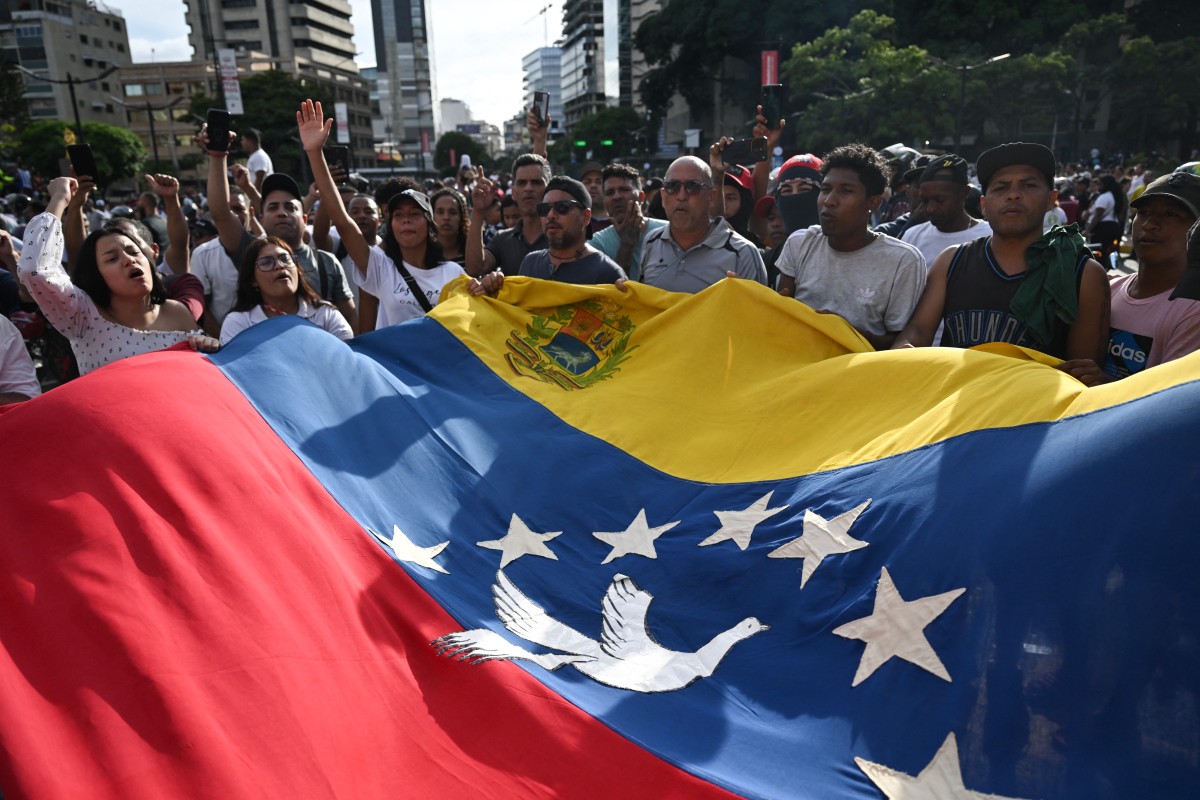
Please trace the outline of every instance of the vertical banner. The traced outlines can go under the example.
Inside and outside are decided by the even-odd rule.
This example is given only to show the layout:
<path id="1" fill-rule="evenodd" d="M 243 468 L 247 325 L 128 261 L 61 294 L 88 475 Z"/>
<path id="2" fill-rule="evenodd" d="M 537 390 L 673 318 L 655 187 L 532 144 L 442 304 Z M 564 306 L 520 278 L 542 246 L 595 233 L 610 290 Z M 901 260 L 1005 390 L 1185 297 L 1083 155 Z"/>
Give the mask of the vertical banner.
<path id="1" fill-rule="evenodd" d="M 776 84 L 779 82 L 778 77 L 778 71 L 779 55 L 778 50 L 763 50 L 761 54 L 762 85 Z"/>
<path id="2" fill-rule="evenodd" d="M 335 102 L 334 108 L 337 132 L 337 140 L 339 144 L 349 145 L 351 141 L 348 118 L 348 106 L 346 102 Z"/>
<path id="3" fill-rule="evenodd" d="M 242 115 L 244 111 L 240 89 L 235 49 L 230 48 L 221 48 L 217 50 L 220 77 L 225 98 L 226 110 L 233 115 Z"/>
<path id="4" fill-rule="evenodd" d="M 422 130 L 420 134 L 421 150 L 423 154 L 428 154 L 431 152 L 429 131 Z"/>

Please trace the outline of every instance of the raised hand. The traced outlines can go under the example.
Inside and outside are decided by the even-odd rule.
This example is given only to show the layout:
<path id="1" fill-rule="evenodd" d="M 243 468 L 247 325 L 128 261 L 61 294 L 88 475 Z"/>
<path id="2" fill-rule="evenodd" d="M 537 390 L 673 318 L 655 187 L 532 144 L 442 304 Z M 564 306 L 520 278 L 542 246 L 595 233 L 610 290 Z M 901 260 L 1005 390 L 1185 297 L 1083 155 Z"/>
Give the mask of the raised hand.
<path id="1" fill-rule="evenodd" d="M 487 178 L 481 171 L 477 178 L 471 194 L 472 210 L 481 215 L 489 209 L 496 196 L 496 183 Z"/>
<path id="2" fill-rule="evenodd" d="M 300 138 L 303 148 L 307 153 L 319 150 L 324 147 L 334 122 L 333 118 L 325 119 L 321 103 L 306 99 L 302 104 L 296 115 Z"/>
<path id="3" fill-rule="evenodd" d="M 762 105 L 756 106 L 756 121 L 751 136 L 755 138 L 765 137 L 767 140 L 768 152 L 771 152 L 778 142 L 786 125 L 786 119 L 780 119 L 778 126 L 774 128 L 770 127 L 770 122 L 763 114 Z"/>
<path id="4" fill-rule="evenodd" d="M 229 167 L 233 182 L 244 191 L 247 191 L 251 185 L 250 177 L 248 168 L 240 164 L 235 164 Z"/>
<path id="5" fill-rule="evenodd" d="M 166 174 L 148 174 L 144 176 L 151 189 L 157 196 L 165 198 L 178 195 L 179 187 L 179 182 L 176 177 Z"/>

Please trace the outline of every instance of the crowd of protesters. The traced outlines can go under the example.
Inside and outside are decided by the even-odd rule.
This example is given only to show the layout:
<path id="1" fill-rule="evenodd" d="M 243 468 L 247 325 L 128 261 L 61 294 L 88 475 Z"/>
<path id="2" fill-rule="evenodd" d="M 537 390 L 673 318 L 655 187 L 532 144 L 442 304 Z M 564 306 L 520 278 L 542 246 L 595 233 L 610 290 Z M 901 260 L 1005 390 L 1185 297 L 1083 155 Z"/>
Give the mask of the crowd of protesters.
<path id="1" fill-rule="evenodd" d="M 274 168 L 254 128 L 214 143 L 202 127 L 195 142 L 208 161 L 204 193 L 170 175 L 145 175 L 146 190 L 127 206 L 109 207 L 96 195 L 95 175 L 58 176 L 0 218 L 0 404 L 27 400 L 43 391 L 17 322 L 38 316 L 69 342 L 78 374 L 182 342 L 212 353 L 251 326 L 280 315 L 298 315 L 343 340 L 425 315 L 438 303 L 444 285 L 466 274 L 472 295 L 502 296 L 505 276 L 625 287 L 630 280 L 671 292 L 697 293 L 726 278 L 750 280 L 846 321 L 875 349 L 1008 343 L 1033 348 L 1062 360 L 1059 368 L 1088 385 L 1109 382 L 1200 349 L 1200 171 L 1194 161 L 1156 176 L 1149 165 L 1096 167 L 1057 163 L 1048 147 L 1020 142 L 991 147 L 972 163 L 953 153 L 921 153 L 898 144 L 882 150 L 851 142 L 822 155 L 799 153 L 772 170 L 767 159 L 748 165 L 725 162 L 734 140 L 723 136 L 702 156 L 678 157 L 659 180 L 625 163 L 586 162 L 574 176 L 553 174 L 547 155 L 548 118 L 527 115 L 533 148 L 513 161 L 511 175 L 496 176 L 466 164 L 446 182 L 391 178 L 374 187 L 325 159 L 331 124 L 319 103 L 304 102 L 296 114 L 298 134 L 315 181 L 307 188 Z M 765 119 L 760 112 L 752 135 L 774 150 L 785 122 Z M 246 164 L 229 164 L 229 148 L 240 141 Z"/>

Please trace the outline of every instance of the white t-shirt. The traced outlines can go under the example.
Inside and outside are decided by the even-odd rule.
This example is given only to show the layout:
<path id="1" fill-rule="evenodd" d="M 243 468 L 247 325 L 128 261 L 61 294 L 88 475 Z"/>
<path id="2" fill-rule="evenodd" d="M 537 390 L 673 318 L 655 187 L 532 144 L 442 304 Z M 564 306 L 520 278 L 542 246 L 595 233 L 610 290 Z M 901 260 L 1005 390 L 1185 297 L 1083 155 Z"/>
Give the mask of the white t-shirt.
<path id="1" fill-rule="evenodd" d="M 777 262 L 781 274 L 795 278 L 795 298 L 816 310 L 835 313 L 857 328 L 878 335 L 901 331 L 913 313 L 925 285 L 927 273 L 923 256 L 914 246 L 882 234 L 859 250 L 846 253 L 833 250 L 818 224 L 807 229 L 802 236 L 792 235 L 785 243 Z"/>
<path id="2" fill-rule="evenodd" d="M 1097 197 L 1093 202 L 1090 208 L 1090 212 L 1089 221 L 1094 221 L 1095 223 L 1110 222 L 1116 222 L 1117 220 L 1115 213 L 1115 199 L 1111 192 L 1104 192 Z"/>
<path id="3" fill-rule="evenodd" d="M 191 271 L 202 283 L 205 295 L 211 298 L 207 307 L 220 325 L 235 303 L 238 274 L 237 268 L 222 246 L 219 236 L 198 246 L 191 255 Z"/>
<path id="4" fill-rule="evenodd" d="M 30 398 L 40 395 L 41 390 L 34 365 L 25 346 L 21 332 L 8 318 L 0 315 L 0 393 L 18 393 Z"/>
<path id="5" fill-rule="evenodd" d="M 314 307 L 301 298 L 297 315 L 311 322 L 315 325 L 345 341 L 353 337 L 353 332 L 341 313 L 332 304 L 324 303 Z M 233 311 L 228 314 L 221 329 L 220 341 L 223 346 L 244 330 L 268 319 L 260 304 L 249 311 Z"/>
<path id="6" fill-rule="evenodd" d="M 379 299 L 379 307 L 376 322 L 376 329 L 392 325 L 425 315 L 424 310 L 409 289 L 407 282 L 394 263 L 379 246 L 373 246 L 371 250 L 365 277 L 360 270 L 355 276 L 361 288 Z M 437 305 L 443 286 L 460 275 L 465 274 L 461 266 L 453 262 L 443 262 L 434 268 L 425 270 L 406 263 L 405 267 L 414 278 L 419 288 L 424 291 L 431 305 Z"/>
<path id="7" fill-rule="evenodd" d="M 260 148 L 253 153 L 248 157 L 246 166 L 250 174 L 251 181 L 255 182 L 258 171 L 264 171 L 264 178 L 273 173 L 273 167 L 271 159 L 264 150 Z"/>
<path id="8" fill-rule="evenodd" d="M 1067 216 L 1065 211 L 1056 204 L 1045 213 L 1043 224 L 1043 234 L 1049 232 L 1052 227 L 1056 225 L 1065 226 L 1067 223 Z"/>
<path id="9" fill-rule="evenodd" d="M 920 250 L 925 260 L 927 269 L 931 267 L 934 261 L 946 248 L 969 242 L 993 233 L 987 221 L 978 221 L 962 231 L 943 232 L 936 228 L 933 223 L 928 221 L 911 227 L 903 233 L 902 240 Z"/>

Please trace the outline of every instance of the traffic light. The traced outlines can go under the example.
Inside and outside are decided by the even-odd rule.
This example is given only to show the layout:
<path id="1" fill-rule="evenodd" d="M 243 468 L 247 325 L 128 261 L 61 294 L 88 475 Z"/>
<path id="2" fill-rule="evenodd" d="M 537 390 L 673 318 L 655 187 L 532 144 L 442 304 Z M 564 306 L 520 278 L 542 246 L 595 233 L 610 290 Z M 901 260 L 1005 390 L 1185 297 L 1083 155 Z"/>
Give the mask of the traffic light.
<path id="1" fill-rule="evenodd" d="M 588 143 L 586 140 L 574 140 L 574 146 L 579 147 L 586 147 Z"/>
<path id="2" fill-rule="evenodd" d="M 603 146 L 611 147 L 613 144 L 613 139 L 604 139 L 599 143 Z"/>

